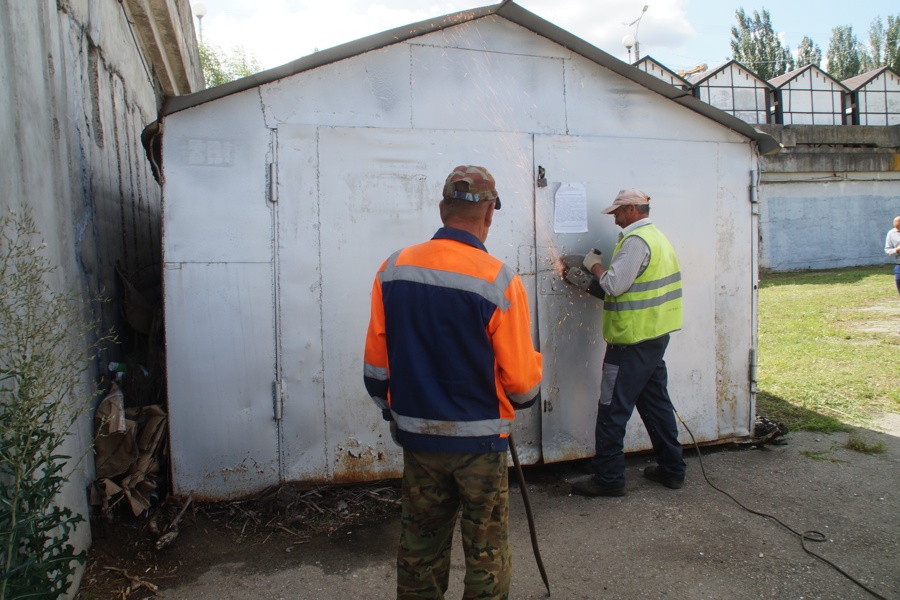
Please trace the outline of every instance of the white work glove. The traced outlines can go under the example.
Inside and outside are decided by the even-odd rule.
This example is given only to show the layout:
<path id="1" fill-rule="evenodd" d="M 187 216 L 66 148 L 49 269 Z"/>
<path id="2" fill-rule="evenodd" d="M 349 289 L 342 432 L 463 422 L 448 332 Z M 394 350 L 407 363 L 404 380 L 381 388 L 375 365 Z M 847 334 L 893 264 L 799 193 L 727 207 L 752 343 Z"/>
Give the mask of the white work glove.
<path id="1" fill-rule="evenodd" d="M 587 253 L 584 258 L 582 263 L 584 267 L 589 273 L 592 272 L 592 267 L 597 264 L 602 264 L 602 254 L 598 251 L 596 249 L 592 249 L 591 252 Z"/>

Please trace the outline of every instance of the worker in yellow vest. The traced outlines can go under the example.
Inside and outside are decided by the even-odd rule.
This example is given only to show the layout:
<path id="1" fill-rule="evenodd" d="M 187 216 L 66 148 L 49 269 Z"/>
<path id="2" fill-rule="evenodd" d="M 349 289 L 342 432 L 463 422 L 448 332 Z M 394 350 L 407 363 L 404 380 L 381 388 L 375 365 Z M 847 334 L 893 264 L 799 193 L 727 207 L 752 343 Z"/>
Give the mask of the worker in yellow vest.
<path id="1" fill-rule="evenodd" d="M 679 265 L 671 243 L 649 220 L 650 197 L 637 189 L 620 190 L 612 205 L 601 211 L 614 216 L 616 224 L 622 229 L 608 270 L 602 266 L 600 253 L 592 252 L 585 257 L 583 267 L 595 276 L 605 296 L 603 303 L 603 335 L 607 345 L 604 359 L 595 435 L 595 456 L 591 462 L 592 477 L 573 484 L 572 493 L 588 496 L 621 496 L 625 494 L 624 457 L 624 440 L 626 425 L 636 407 L 650 437 L 658 464 L 644 469 L 644 477 L 672 489 L 682 488 L 686 468 L 679 440 L 674 408 L 667 391 L 667 372 L 664 356 L 671 333 L 682 328 L 682 291 Z"/>

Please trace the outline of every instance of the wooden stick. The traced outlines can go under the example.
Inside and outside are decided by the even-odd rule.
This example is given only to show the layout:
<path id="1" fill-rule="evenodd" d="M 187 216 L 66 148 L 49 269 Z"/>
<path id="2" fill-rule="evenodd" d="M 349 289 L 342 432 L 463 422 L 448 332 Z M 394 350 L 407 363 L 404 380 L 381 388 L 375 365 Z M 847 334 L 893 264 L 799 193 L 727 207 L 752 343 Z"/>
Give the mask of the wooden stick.
<path id="1" fill-rule="evenodd" d="M 128 574 L 126 570 L 114 567 L 106 566 L 103 569 L 110 571 L 121 573 L 124 577 L 139 587 L 144 587 L 154 593 L 158 593 L 158 586 L 134 576 Z"/>
<path id="2" fill-rule="evenodd" d="M 192 491 L 185 504 L 171 524 L 167 528 L 167 530 L 171 530 L 176 527 L 178 523 L 182 517 L 188 507 L 192 502 L 193 496 Z"/>

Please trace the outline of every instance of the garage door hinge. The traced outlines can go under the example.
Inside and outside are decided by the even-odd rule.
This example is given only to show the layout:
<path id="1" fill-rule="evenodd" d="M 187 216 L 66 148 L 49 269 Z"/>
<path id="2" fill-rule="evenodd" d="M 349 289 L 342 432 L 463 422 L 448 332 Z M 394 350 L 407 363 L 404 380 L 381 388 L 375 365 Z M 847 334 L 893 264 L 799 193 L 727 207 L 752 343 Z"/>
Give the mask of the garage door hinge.
<path id="1" fill-rule="evenodd" d="M 750 174 L 749 198 L 751 206 L 751 215 L 760 215 L 759 200 L 759 195 L 758 176 L 757 171 L 751 169 Z"/>
<path id="2" fill-rule="evenodd" d="M 274 414 L 275 420 L 279 422 L 282 418 L 283 408 L 283 384 L 279 379 L 273 382 L 273 392 Z"/>
<path id="3" fill-rule="evenodd" d="M 751 393 L 756 393 L 757 389 L 757 370 L 758 366 L 757 361 L 757 349 L 751 348 L 749 355 L 749 381 Z"/>
<path id="4" fill-rule="evenodd" d="M 275 163 L 269 163 L 268 168 L 268 177 L 269 189 L 268 200 L 273 203 L 277 203 L 277 196 L 276 194 L 277 190 L 276 167 Z"/>

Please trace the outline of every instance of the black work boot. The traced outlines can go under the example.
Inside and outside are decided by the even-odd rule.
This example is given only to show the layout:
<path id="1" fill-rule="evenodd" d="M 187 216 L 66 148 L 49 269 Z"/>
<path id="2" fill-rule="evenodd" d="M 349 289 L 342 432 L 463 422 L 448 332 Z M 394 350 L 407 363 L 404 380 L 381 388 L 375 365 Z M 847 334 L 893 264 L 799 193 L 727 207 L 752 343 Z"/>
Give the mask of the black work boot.
<path id="1" fill-rule="evenodd" d="M 650 480 L 661 484 L 671 489 L 680 489 L 683 485 L 683 480 L 675 479 L 663 473 L 658 466 L 648 466 L 643 470 L 644 477 Z"/>
<path id="2" fill-rule="evenodd" d="M 626 495 L 624 486 L 606 485 L 599 482 L 593 476 L 584 480 L 576 482 L 572 485 L 572 493 L 579 495 L 593 497 L 603 496 L 606 497 L 618 497 Z"/>

